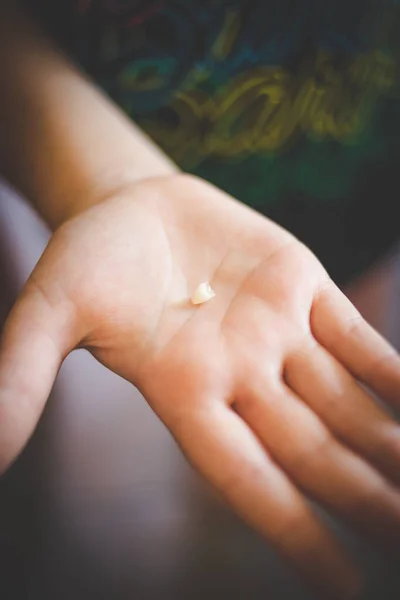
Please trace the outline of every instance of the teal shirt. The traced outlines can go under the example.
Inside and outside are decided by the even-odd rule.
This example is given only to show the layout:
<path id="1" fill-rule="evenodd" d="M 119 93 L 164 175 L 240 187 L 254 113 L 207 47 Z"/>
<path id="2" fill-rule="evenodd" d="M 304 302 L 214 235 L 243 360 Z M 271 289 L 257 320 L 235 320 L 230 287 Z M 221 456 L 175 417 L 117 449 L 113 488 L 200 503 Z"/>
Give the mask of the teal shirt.
<path id="1" fill-rule="evenodd" d="M 80 2 L 75 12 L 67 1 L 69 11 L 68 46 L 84 67 L 144 130 L 185 170 L 200 175 L 289 229 L 313 249 L 336 280 L 343 283 L 358 274 L 393 245 L 400 231 L 398 219 L 400 136 L 400 2 L 393 0 L 338 0 L 329 3 L 318 0 L 170 0 L 155 2 L 99 0 Z"/>

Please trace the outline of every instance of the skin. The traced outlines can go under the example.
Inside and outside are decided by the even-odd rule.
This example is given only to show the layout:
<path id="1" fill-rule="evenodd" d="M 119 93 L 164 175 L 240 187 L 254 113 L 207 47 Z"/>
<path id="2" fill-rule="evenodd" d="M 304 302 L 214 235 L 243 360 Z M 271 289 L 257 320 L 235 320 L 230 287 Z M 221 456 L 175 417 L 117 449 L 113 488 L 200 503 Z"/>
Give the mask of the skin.
<path id="1" fill-rule="evenodd" d="M 5 470 L 26 444 L 39 418 L 64 358 L 76 348 L 86 348 L 104 365 L 137 386 L 176 439 L 186 456 L 237 513 L 270 541 L 321 598 L 354 598 L 362 587 L 359 573 L 346 553 L 307 503 L 310 497 L 378 544 L 396 550 L 400 539 L 400 428 L 389 410 L 400 406 L 400 358 L 393 348 L 370 327 L 332 281 L 313 254 L 285 230 L 201 180 L 183 174 L 84 79 L 27 24 L 20 29 L 18 19 L 7 26 L 0 41 L 8 35 L 7 53 L 0 53 L 2 70 L 11 78 L 0 101 L 0 124 L 16 141 L 0 161 L 3 171 L 30 199 L 55 232 L 11 312 L 3 332 L 0 351 L 0 470 Z M 202 281 L 209 281 L 217 296 L 209 302 L 195 308 L 189 298 Z M 376 402 L 361 383 L 386 401 L 386 408 Z M 15 110 L 23 98 L 25 113 Z"/>
<path id="2" fill-rule="evenodd" d="M 360 387 L 355 376 L 394 405 L 399 402 L 400 360 L 394 350 L 364 322 L 350 302 L 339 292 L 313 254 L 285 231 L 208 184 L 188 176 L 176 175 L 138 183 L 67 220 L 56 232 L 11 313 L 5 327 L 0 358 L 0 460 L 3 468 L 16 456 L 36 424 L 64 357 L 77 346 L 88 349 L 100 362 L 137 386 L 173 435 L 191 462 L 249 524 L 261 532 L 320 593 L 335 598 L 351 597 L 359 583 L 345 554 L 306 502 L 310 496 L 379 543 L 395 547 L 400 538 L 400 426 Z M 194 307 L 189 300 L 192 289 L 208 277 L 217 297 L 200 307 Z"/>

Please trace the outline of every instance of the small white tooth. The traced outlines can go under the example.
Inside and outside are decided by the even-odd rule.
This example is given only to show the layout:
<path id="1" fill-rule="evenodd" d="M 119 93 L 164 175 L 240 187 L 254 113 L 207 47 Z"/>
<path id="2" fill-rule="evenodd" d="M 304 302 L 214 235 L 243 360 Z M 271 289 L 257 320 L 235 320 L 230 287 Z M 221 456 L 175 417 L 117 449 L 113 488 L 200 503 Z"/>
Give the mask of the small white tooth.
<path id="1" fill-rule="evenodd" d="M 191 300 L 194 305 L 198 305 L 207 302 L 213 298 L 215 294 L 208 282 L 204 282 L 199 285 L 192 296 Z"/>

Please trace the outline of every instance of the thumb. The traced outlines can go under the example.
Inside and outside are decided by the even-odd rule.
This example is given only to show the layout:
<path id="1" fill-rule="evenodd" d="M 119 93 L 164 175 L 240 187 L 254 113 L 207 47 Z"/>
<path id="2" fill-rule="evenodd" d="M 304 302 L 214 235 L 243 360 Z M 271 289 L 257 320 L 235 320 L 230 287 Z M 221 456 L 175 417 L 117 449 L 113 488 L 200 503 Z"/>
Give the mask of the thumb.
<path id="1" fill-rule="evenodd" d="M 28 281 L 10 313 L 3 329 L 0 348 L 0 473 L 5 470 L 21 451 L 30 437 L 39 419 L 49 395 L 62 362 L 75 345 L 72 340 L 73 325 L 73 314 L 72 303 L 68 303 L 62 293 L 55 290 L 46 289 L 35 276 L 35 271 Z"/>

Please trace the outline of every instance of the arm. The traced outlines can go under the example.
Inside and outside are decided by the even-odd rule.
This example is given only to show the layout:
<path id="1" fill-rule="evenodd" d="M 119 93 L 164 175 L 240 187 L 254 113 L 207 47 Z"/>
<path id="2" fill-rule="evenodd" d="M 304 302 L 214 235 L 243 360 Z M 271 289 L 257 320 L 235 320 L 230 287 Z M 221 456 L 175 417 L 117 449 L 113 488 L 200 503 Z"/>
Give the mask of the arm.
<path id="1" fill-rule="evenodd" d="M 62 53 L 56 50 L 26 14 L 2 7 L 0 17 L 0 70 L 2 81 L 2 91 L 0 95 L 0 171 L 33 202 L 41 214 L 53 228 L 69 217 L 112 193 L 127 183 L 154 176 L 168 175 L 177 172 L 177 167 L 92 84 L 78 71 Z"/>
<path id="2" fill-rule="evenodd" d="M 35 427 L 65 357 L 77 346 L 89 350 L 101 363 L 135 385 L 170 430 L 191 462 L 249 524 L 262 533 L 317 591 L 319 598 L 353 599 L 360 582 L 344 551 L 307 502 L 309 496 L 377 541 L 398 548 L 400 536 L 399 447 L 400 427 L 356 381 L 360 380 L 395 407 L 400 405 L 400 357 L 367 325 L 331 281 L 317 259 L 289 233 L 205 182 L 176 174 L 176 168 L 25 21 L 22 25 L 10 18 L 0 33 L 0 69 L 7 80 L 7 92 L 0 98 L 0 129 L 7 132 L 0 152 L 3 171 L 34 203 L 56 231 L 7 319 L 0 347 L 0 472 L 15 459 Z M 193 307 L 188 300 L 200 282 L 210 280 L 217 296 L 202 307 Z"/>

